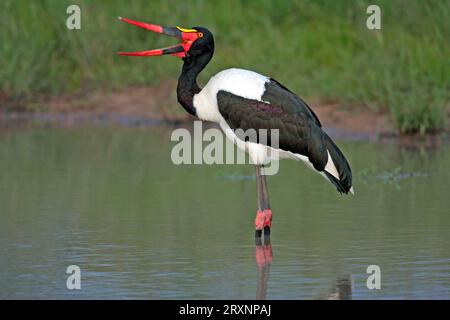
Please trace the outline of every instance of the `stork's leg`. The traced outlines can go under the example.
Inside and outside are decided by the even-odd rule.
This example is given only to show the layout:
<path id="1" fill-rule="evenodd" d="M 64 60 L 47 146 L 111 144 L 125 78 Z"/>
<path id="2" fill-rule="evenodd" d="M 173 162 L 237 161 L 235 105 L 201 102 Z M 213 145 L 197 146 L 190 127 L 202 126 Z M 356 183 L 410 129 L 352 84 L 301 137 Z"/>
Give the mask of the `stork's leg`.
<path id="1" fill-rule="evenodd" d="M 272 217 L 272 213 L 270 207 L 268 195 L 267 184 L 265 176 L 261 172 L 262 166 L 256 164 L 256 181 L 257 191 L 258 205 L 258 209 L 255 220 L 255 238 L 260 238 L 262 234 L 262 230 L 264 230 L 264 236 L 270 236 L 270 232 Z"/>
<path id="2" fill-rule="evenodd" d="M 262 236 L 262 232 L 264 223 L 264 217 L 262 200 L 263 196 L 262 187 L 261 166 L 257 165 L 256 166 L 256 179 L 257 199 L 257 203 L 258 207 L 257 212 L 255 219 L 255 238 L 259 238 Z"/>
<path id="3" fill-rule="evenodd" d="M 265 217 L 264 228 L 264 235 L 267 237 L 271 236 L 270 235 L 270 231 L 272 219 L 272 212 L 270 208 L 269 198 L 268 191 L 267 183 L 266 179 L 266 175 L 262 175 L 262 185 L 264 204 L 264 213 Z"/>

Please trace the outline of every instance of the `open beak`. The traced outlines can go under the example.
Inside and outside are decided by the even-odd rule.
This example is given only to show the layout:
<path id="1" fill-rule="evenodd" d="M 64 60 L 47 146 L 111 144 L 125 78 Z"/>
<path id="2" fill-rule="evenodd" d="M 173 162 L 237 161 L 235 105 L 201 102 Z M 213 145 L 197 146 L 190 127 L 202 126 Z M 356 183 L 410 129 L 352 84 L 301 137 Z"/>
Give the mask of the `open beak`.
<path id="1" fill-rule="evenodd" d="M 128 56 L 156 56 L 168 54 L 181 58 L 185 57 L 191 46 L 194 41 L 201 37 L 204 37 L 202 33 L 194 29 L 186 29 L 178 27 L 163 27 L 158 25 L 139 22 L 124 18 L 120 17 L 118 19 L 125 22 L 139 27 L 153 32 L 164 34 L 170 36 L 175 37 L 181 40 L 180 44 L 164 48 L 151 50 L 131 52 L 118 52 L 119 55 Z"/>

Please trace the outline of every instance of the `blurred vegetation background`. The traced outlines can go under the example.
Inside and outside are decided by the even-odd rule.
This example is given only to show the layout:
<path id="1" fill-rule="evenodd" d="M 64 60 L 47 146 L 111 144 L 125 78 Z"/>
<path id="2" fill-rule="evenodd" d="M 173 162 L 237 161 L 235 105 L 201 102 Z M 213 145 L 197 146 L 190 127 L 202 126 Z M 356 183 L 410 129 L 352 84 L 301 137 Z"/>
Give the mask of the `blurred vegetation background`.
<path id="1" fill-rule="evenodd" d="M 422 133 L 435 132 L 444 128 L 449 106 L 450 78 L 450 2 L 446 0 L 379 0 L 359 1 L 347 0 L 331 1 L 325 0 L 271 1 L 267 0 L 193 1 L 134 1 L 41 0 L 37 1 L 15 0 L 3 0 L 0 12 L 0 101 L 3 106 L 9 101 L 31 101 L 38 95 L 55 95 L 101 89 L 118 89 L 130 86 L 147 86 L 178 76 L 182 62 L 173 57 L 153 58 L 128 58 L 115 55 L 115 51 L 152 49 L 177 43 L 175 39 L 156 35 L 118 21 L 117 16 L 171 26 L 205 26 L 215 34 L 216 52 L 212 62 L 201 75 L 200 79 L 203 84 L 210 76 L 224 68 L 235 67 L 250 69 L 275 78 L 300 95 L 308 99 L 334 100 L 350 106 L 389 112 L 401 133 Z M 381 6 L 382 24 L 381 32 L 366 29 L 366 8 L 370 3 Z M 81 31 L 71 31 L 66 28 L 66 9 L 71 3 L 81 6 Z"/>

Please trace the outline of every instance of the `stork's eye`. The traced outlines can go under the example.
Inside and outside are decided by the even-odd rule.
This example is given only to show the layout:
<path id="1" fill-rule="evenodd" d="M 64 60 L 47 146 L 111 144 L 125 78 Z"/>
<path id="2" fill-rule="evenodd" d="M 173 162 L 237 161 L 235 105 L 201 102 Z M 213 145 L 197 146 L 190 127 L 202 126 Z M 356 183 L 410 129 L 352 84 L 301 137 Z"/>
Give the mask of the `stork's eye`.
<path id="1" fill-rule="evenodd" d="M 199 32 L 198 35 L 200 38 L 203 37 L 203 33 L 201 32 Z"/>

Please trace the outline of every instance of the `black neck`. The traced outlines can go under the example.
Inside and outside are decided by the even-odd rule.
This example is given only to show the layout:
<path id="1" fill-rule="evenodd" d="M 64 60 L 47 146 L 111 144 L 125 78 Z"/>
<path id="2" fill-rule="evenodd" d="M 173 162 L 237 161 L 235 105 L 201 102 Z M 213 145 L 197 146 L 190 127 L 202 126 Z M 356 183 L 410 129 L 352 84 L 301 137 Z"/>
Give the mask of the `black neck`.
<path id="1" fill-rule="evenodd" d="M 201 90 L 197 83 L 197 76 L 204 68 L 209 62 L 212 57 L 213 52 L 207 52 L 202 55 L 194 58 L 190 57 L 185 57 L 181 75 L 180 75 L 178 82 L 177 91 L 178 100 L 179 102 L 187 112 L 196 117 L 196 111 L 193 105 L 193 99 L 194 95 L 200 92 Z"/>

